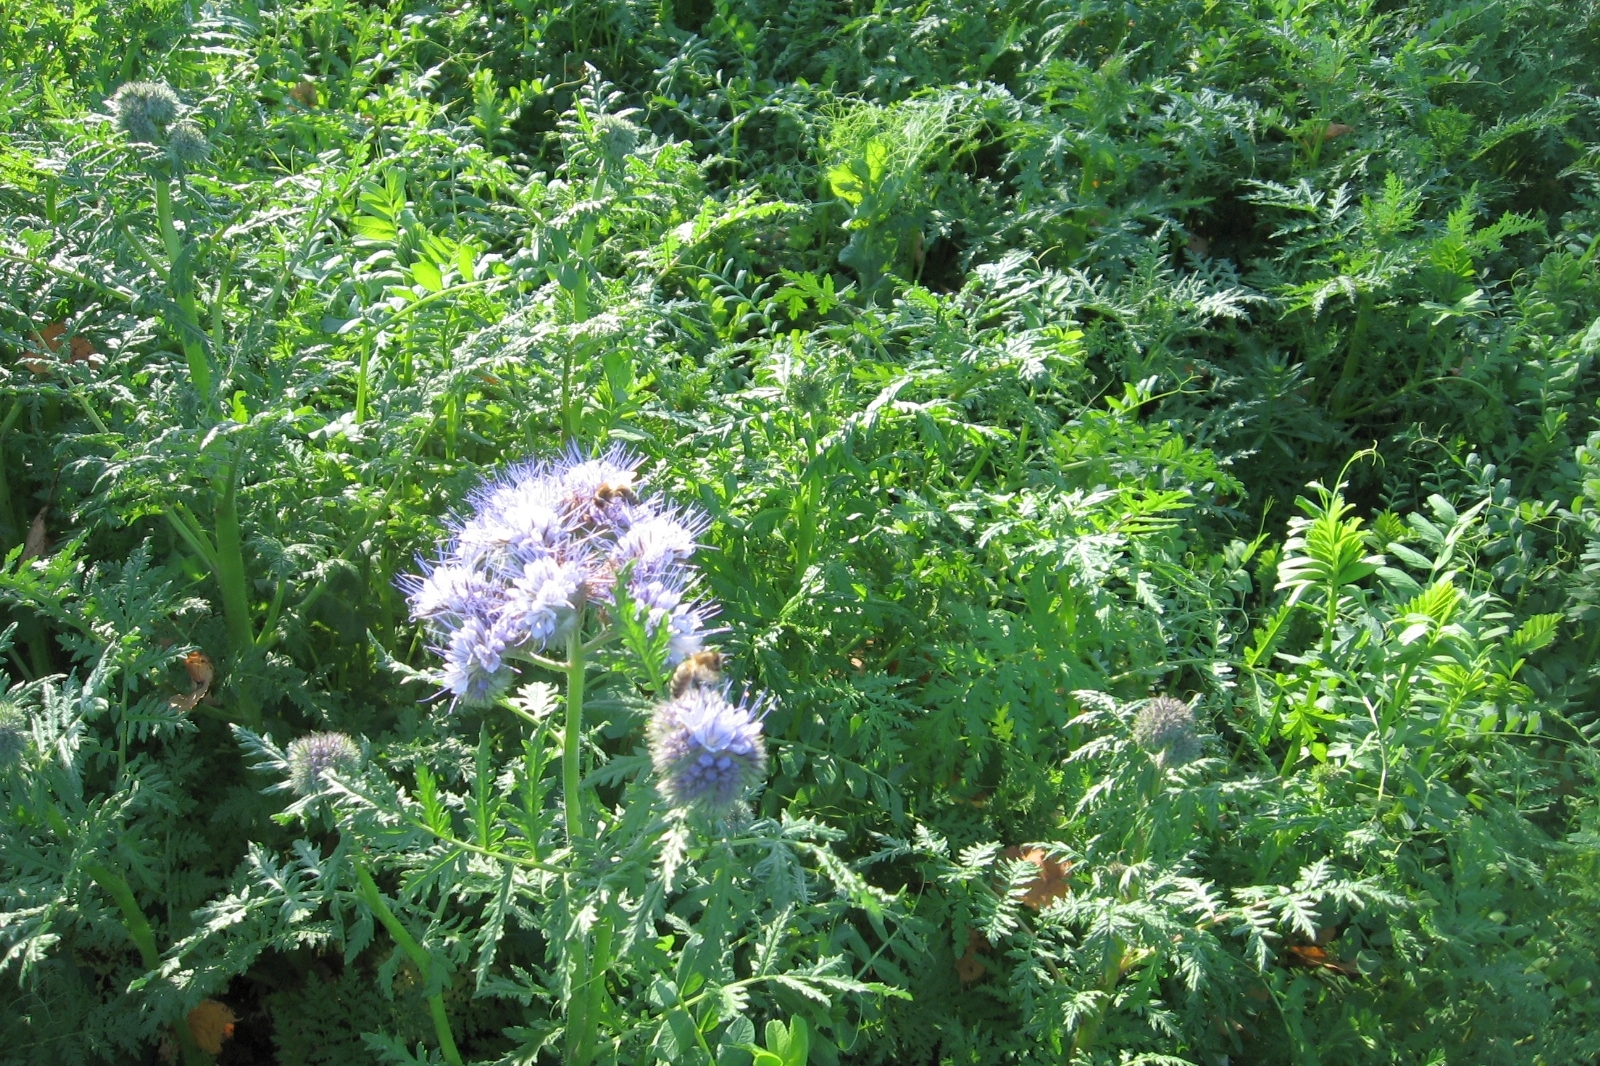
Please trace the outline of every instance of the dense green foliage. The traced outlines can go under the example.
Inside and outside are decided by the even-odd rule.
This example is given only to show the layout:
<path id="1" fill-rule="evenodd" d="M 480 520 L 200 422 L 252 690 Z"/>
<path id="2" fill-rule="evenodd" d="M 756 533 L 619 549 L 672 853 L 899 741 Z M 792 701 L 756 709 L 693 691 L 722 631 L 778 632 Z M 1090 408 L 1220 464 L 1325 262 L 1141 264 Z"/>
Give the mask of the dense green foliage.
<path id="1" fill-rule="evenodd" d="M 1600 4 L 1501 0 L 1115 3 L 1108 0 L 701 0 L 372 4 L 333 0 L 9 0 L 0 9 L 0 595 L 7 693 L 0 714 L 0 1061 L 24 1063 L 207 1061 L 205 1034 L 182 1019 L 208 997 L 236 1016 L 221 1062 L 1022 1063 L 1594 1063 L 1600 1060 L 1600 790 Z M 631 446 L 652 489 L 710 517 L 700 561 L 732 678 L 771 693 L 769 775 L 748 822 L 730 829 L 665 816 L 641 728 L 664 677 L 619 655 L 590 674 L 582 740 L 592 834 L 563 820 L 559 676 L 532 671 L 508 708 L 472 712 L 435 697 L 438 659 L 399 589 L 486 472 L 572 442 Z M 296 802 L 279 787 L 289 740 L 329 729 L 361 738 L 362 766 Z M 166 82 L 209 145 L 127 135 L 128 81 Z M 1141 711 L 1160 694 L 1194 707 L 1201 758 L 1154 750 Z"/>

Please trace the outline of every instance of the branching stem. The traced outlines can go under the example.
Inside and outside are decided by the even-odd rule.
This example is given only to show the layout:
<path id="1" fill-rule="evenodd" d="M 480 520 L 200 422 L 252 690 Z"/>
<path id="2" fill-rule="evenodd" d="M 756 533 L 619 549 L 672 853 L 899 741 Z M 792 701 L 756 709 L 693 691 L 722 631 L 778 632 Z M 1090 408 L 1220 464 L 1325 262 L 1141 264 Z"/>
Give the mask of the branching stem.
<path id="1" fill-rule="evenodd" d="M 425 985 L 431 981 L 432 958 L 403 925 L 387 904 L 365 865 L 358 862 L 355 868 L 358 876 L 362 898 L 399 947 L 409 956 L 420 972 Z M 463 1066 L 463 1061 L 457 1048 L 444 1006 L 441 992 L 434 992 L 428 999 L 430 1010 L 443 1056 L 450 1066 Z"/>

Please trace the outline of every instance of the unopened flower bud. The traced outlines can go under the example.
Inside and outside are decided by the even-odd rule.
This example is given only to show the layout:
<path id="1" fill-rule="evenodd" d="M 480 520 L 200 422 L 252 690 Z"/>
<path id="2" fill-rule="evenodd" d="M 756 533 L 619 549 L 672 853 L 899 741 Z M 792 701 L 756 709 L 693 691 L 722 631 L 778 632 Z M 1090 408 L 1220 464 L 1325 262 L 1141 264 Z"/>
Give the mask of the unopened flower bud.
<path id="1" fill-rule="evenodd" d="M 640 128 L 627 119 L 617 115 L 599 114 L 591 119 L 598 152 L 609 162 L 617 162 L 629 155 L 637 148 L 640 140 Z"/>
<path id="2" fill-rule="evenodd" d="M 211 146 L 200 126 L 191 120 L 185 119 L 174 124 L 167 132 L 167 144 L 174 158 L 188 168 L 204 162 L 210 156 Z"/>
<path id="3" fill-rule="evenodd" d="M 358 769 L 362 758 L 360 749 L 352 738 L 342 733 L 326 732 L 312 734 L 299 738 L 289 744 L 286 754 L 289 770 L 288 780 L 292 789 L 301 796 L 311 796 L 323 790 L 323 774 L 330 771 L 347 772 Z"/>
<path id="4" fill-rule="evenodd" d="M 176 119 L 181 101 L 166 83 L 137 81 L 123 84 L 109 102 L 118 127 L 134 142 L 155 143 L 166 126 Z"/>
<path id="5" fill-rule="evenodd" d="M 1154 756 L 1163 767 L 1178 767 L 1194 761 L 1202 755 L 1198 727 L 1192 708 L 1183 701 L 1167 696 L 1151 698 L 1136 715 L 1133 725 L 1133 736 L 1136 743 Z"/>

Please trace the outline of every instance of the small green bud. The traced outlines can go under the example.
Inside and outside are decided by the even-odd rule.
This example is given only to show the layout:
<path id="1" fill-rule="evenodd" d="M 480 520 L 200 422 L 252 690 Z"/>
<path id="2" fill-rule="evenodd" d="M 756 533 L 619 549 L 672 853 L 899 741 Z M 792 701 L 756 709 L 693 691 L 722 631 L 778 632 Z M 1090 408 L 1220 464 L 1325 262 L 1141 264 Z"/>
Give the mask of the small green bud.
<path id="1" fill-rule="evenodd" d="M 329 771 L 348 772 L 359 768 L 362 757 L 360 749 L 348 735 L 334 732 L 309 734 L 291 742 L 285 752 L 289 770 L 288 782 L 293 790 L 301 796 L 313 795 L 323 790 L 323 775 Z"/>
<path id="2" fill-rule="evenodd" d="M 174 124 L 167 132 L 167 144 L 174 158 L 186 167 L 191 167 L 202 163 L 209 157 L 211 146 L 199 125 L 191 120 L 185 119 Z"/>
<path id="3" fill-rule="evenodd" d="M 1178 767 L 1194 761 L 1202 755 L 1198 726 L 1192 708 L 1183 701 L 1167 696 L 1160 696 L 1148 700 L 1136 716 L 1133 725 L 1133 736 L 1136 743 L 1155 756 L 1159 764 L 1165 767 Z"/>
<path id="4" fill-rule="evenodd" d="M 163 129 L 177 118 L 181 101 L 166 83 L 137 81 L 125 83 L 110 100 L 110 107 L 119 128 L 134 142 L 156 143 Z"/>
<path id="5" fill-rule="evenodd" d="M 633 152 L 640 142 L 641 129 L 627 119 L 617 115 L 601 114 L 593 117 L 592 122 L 597 150 L 609 162 L 618 162 Z"/>

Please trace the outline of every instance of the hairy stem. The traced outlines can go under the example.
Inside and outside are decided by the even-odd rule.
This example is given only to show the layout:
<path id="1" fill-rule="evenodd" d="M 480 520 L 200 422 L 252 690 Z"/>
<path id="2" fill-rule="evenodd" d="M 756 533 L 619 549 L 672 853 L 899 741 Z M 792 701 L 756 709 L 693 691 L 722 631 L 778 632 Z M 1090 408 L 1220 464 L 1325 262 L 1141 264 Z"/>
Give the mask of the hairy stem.
<path id="1" fill-rule="evenodd" d="M 1127 946 L 1121 936 L 1112 936 L 1101 976 L 1099 989 L 1102 997 L 1091 1015 L 1082 1022 L 1074 1034 L 1072 1044 L 1072 1058 L 1087 1051 L 1093 1044 L 1110 1009 L 1114 990 L 1122 975 L 1122 959 Z"/>
<path id="2" fill-rule="evenodd" d="M 584 834 L 581 795 L 581 739 L 586 660 L 581 627 L 575 626 L 568 639 L 566 670 L 567 678 L 565 727 L 563 733 L 562 774 L 566 833 L 569 845 L 574 845 Z M 600 956 L 602 939 L 609 952 L 609 926 L 602 935 L 597 929 L 595 956 L 591 958 L 582 932 L 574 932 L 567 947 L 575 965 L 568 1009 L 566 1061 L 577 1066 L 585 1066 L 590 1060 L 597 1002 L 592 993 L 591 982 L 603 978 L 605 962 Z"/>
<path id="3" fill-rule="evenodd" d="M 566 711 L 562 760 L 564 809 L 566 818 L 566 832 L 569 844 L 574 843 L 583 833 L 580 787 L 580 745 L 585 678 L 585 651 L 580 628 L 575 626 L 568 640 Z"/>
<path id="4" fill-rule="evenodd" d="M 209 408 L 212 396 L 211 370 L 204 347 L 199 339 L 202 335 L 185 246 L 175 227 L 170 179 L 163 174 L 151 172 L 158 222 L 169 260 L 169 278 L 174 298 L 180 313 L 180 320 L 174 325 L 190 371 L 191 383 L 200 397 L 203 405 Z"/>
<path id="5" fill-rule="evenodd" d="M 586 1001 L 576 1049 L 578 1062 L 587 1063 L 593 1059 L 593 1045 L 605 992 L 605 976 L 609 967 L 613 933 L 610 921 L 603 917 L 596 924 L 593 950 L 588 965 L 587 987 L 582 993 Z"/>
<path id="6" fill-rule="evenodd" d="M 147 971 L 156 970 L 160 964 L 160 956 L 151 927 L 125 879 L 115 870 L 105 864 L 93 863 L 84 865 L 84 872 L 112 898 L 122 915 L 121 924 L 140 954 L 141 961 Z M 196 1045 L 186 1017 L 174 1026 L 187 1066 L 200 1066 L 209 1061 Z"/>
<path id="7" fill-rule="evenodd" d="M 236 663 L 252 652 L 256 644 L 251 618 L 236 497 L 243 446 L 239 445 L 228 468 L 227 481 L 215 511 L 215 574 L 220 588 L 227 631 Z M 237 692 L 241 723 L 259 729 L 261 711 L 258 701 L 247 689 L 239 685 Z"/>
<path id="8" fill-rule="evenodd" d="M 408 931 L 389 907 L 364 864 L 357 863 L 356 867 L 362 898 L 399 947 L 407 954 L 420 971 L 425 985 L 431 981 L 432 958 Z M 462 1058 L 455 1042 L 440 992 L 436 992 L 428 998 L 430 1011 L 443 1056 L 451 1066 L 462 1066 Z"/>
<path id="9" fill-rule="evenodd" d="M 157 949 L 152 929 L 126 881 L 120 874 L 106 865 L 97 863 L 85 865 L 84 870 L 115 902 L 122 914 L 122 925 L 140 953 L 142 963 L 147 970 L 155 970 L 160 964 L 160 955 Z"/>
<path id="10" fill-rule="evenodd" d="M 0 520 L 11 521 L 16 527 L 20 539 L 26 536 L 26 530 L 20 520 L 16 518 L 12 496 L 10 489 L 4 442 L 10 431 L 14 426 L 21 412 L 23 401 L 19 395 L 13 402 L 4 420 L 0 425 Z M 7 552 L 12 545 L 8 543 L 2 546 Z"/>
<path id="11" fill-rule="evenodd" d="M 357 391 L 355 403 L 354 419 L 357 425 L 366 422 L 366 410 L 368 399 L 370 362 L 372 351 L 372 344 L 370 340 L 362 345 L 357 376 Z"/>

